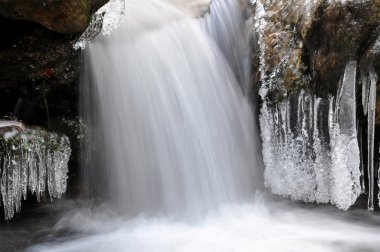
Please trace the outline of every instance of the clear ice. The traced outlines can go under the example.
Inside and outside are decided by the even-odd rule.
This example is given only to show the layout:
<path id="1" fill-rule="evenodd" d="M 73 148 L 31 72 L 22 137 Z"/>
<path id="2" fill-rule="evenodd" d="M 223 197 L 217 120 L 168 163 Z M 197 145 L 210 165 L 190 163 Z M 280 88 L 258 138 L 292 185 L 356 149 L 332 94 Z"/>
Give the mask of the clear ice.
<path id="1" fill-rule="evenodd" d="M 101 32 L 104 35 L 109 35 L 112 31 L 116 29 L 122 21 L 125 15 L 125 0 L 111 0 L 97 11 L 93 14 L 92 19 L 88 27 L 75 44 L 73 49 L 85 49 L 86 45 Z"/>
<path id="2" fill-rule="evenodd" d="M 355 90 L 357 65 L 355 61 L 347 62 L 342 83 L 339 89 L 337 98 L 335 102 L 335 109 L 330 102 L 329 125 L 330 138 L 331 158 L 332 162 L 331 171 L 331 202 L 342 209 L 347 209 L 354 203 L 361 192 L 360 179 L 360 155 L 357 136 L 356 117 L 356 94 Z"/>
<path id="3" fill-rule="evenodd" d="M 67 181 L 68 163 L 71 152 L 69 140 L 67 136 L 59 135 L 55 133 L 50 133 L 38 128 L 27 128 L 22 124 L 18 122 L 0 121 L 0 183 L 1 197 L 5 218 L 7 220 L 11 219 L 16 213 L 21 211 L 21 202 L 26 199 L 28 191 L 36 195 L 38 202 L 47 189 L 51 200 L 54 198 L 60 198 L 66 190 Z"/>
<path id="4" fill-rule="evenodd" d="M 355 201 L 361 192 L 360 179 L 360 156 L 357 138 L 356 121 L 355 86 L 356 62 L 348 62 L 338 97 L 336 101 L 332 96 L 329 100 L 315 97 L 303 91 L 298 94 L 292 94 L 285 100 L 272 107 L 265 100 L 261 110 L 260 122 L 261 126 L 263 143 L 263 153 L 265 165 L 265 185 L 270 188 L 273 193 L 285 196 L 289 196 L 294 200 L 302 200 L 308 202 L 331 203 L 342 209 L 348 209 Z M 328 120 L 323 119 L 327 113 Z"/>
<path id="5" fill-rule="evenodd" d="M 374 208 L 374 188 L 375 184 L 374 177 L 375 179 L 374 164 L 374 144 L 375 124 L 376 102 L 376 85 L 378 76 L 373 69 L 369 69 L 369 76 L 368 80 L 370 85 L 369 86 L 369 90 L 368 107 L 367 105 L 368 113 L 368 120 L 367 139 L 368 147 L 367 151 L 368 155 L 367 163 L 368 169 L 369 193 L 368 198 L 368 209 L 373 210 Z"/>
<path id="6" fill-rule="evenodd" d="M 346 210 L 354 203 L 361 192 L 360 177 L 360 155 L 357 137 L 355 84 L 356 80 L 356 61 L 348 62 L 344 73 L 336 99 L 332 97 L 328 100 L 314 96 L 303 90 L 297 93 L 288 93 L 282 87 L 282 79 L 277 77 L 282 65 L 290 64 L 285 56 L 275 71 L 270 71 L 266 63 L 267 49 L 264 41 L 265 33 L 274 24 L 267 18 L 268 14 L 266 6 L 261 1 L 257 1 L 256 22 L 260 52 L 260 69 L 262 85 L 259 92 L 263 102 L 260 112 L 260 124 L 263 143 L 263 156 L 265 167 L 264 177 L 266 186 L 275 194 L 290 197 L 294 200 L 302 200 L 308 202 L 326 203 L 330 202 L 340 208 Z M 285 98 L 273 105 L 267 97 L 269 92 L 274 89 L 280 90 Z M 303 10 L 313 8 L 313 4 L 298 6 L 299 14 L 295 13 L 308 21 L 308 17 Z"/>

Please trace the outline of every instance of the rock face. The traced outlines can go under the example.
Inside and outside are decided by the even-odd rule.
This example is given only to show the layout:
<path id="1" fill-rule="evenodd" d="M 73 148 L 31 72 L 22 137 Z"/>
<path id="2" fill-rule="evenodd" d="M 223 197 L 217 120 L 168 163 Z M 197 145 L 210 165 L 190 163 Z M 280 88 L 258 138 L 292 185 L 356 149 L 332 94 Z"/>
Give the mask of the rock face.
<path id="1" fill-rule="evenodd" d="M 371 65 L 380 73 L 379 55 L 380 17 L 380 1 L 376 0 L 370 1 L 324 1 L 320 0 L 306 1 L 290 1 L 276 0 L 274 1 L 261 1 L 265 13 L 263 18 L 266 23 L 263 27 L 264 56 L 264 76 L 269 81 L 274 77 L 277 82 L 269 93 L 270 99 L 275 102 L 285 96 L 289 92 L 296 91 L 300 89 L 313 89 L 317 95 L 327 98 L 328 94 L 336 94 L 340 78 L 348 61 L 353 60 L 358 61 L 360 70 Z M 277 83 L 280 78 L 281 83 Z"/>
<path id="2" fill-rule="evenodd" d="M 90 20 L 93 7 L 98 8 L 107 1 L 97 0 L 93 1 L 85 0 L 39 0 L 35 1 L 23 0 L 0 0 L 0 15 L 8 18 L 32 21 L 40 24 L 51 30 L 63 33 L 80 33 L 85 30 Z"/>
<path id="3" fill-rule="evenodd" d="M 3 35 L 0 44 L 0 101 L 0 117 L 12 115 L 30 124 L 47 126 L 49 119 L 57 116 L 69 118 L 74 117 L 78 114 L 78 88 L 80 68 L 80 52 L 73 49 L 73 45 L 79 34 L 87 27 L 91 14 L 104 4 L 105 0 L 55 1 L 0 0 L 0 25 Z M 64 33 L 78 33 L 78 35 L 62 34 Z M 29 21 L 16 20 L 18 19 L 29 20 Z"/>
<path id="4" fill-rule="evenodd" d="M 3 35 L 0 44 L 0 101 L 0 117 L 8 116 L 15 117 L 29 124 L 39 125 L 48 127 L 49 121 L 56 121 L 55 117 L 75 118 L 78 113 L 78 103 L 80 63 L 80 52 L 73 49 L 73 45 L 80 33 L 84 31 L 88 24 L 91 14 L 108 1 L 102 0 L 88 0 L 72 1 L 50 0 L 46 1 L 8 0 L 0 0 L 0 26 Z M 76 35 L 62 33 L 76 33 Z"/>
<path id="5" fill-rule="evenodd" d="M 367 1 L 364 3 L 357 3 L 348 1 L 344 4 L 338 2 L 326 6 L 320 5 L 314 15 L 310 28 L 302 34 L 304 40 L 307 47 L 310 52 L 310 60 L 311 67 L 315 74 L 318 83 L 323 83 L 320 87 L 331 92 L 335 90 L 328 87 L 334 87 L 333 83 L 338 83 L 340 70 L 344 69 L 345 64 L 349 60 L 358 60 L 366 56 L 365 54 L 373 45 L 380 32 L 380 1 Z"/>
<path id="6" fill-rule="evenodd" d="M 37 24 L 29 22 L 1 18 L 0 25 L 4 35 L 0 45 L 0 100 L 2 101 L 0 105 L 0 116 L 14 116 L 30 124 L 44 126 L 48 127 L 48 120 L 58 116 L 72 117 L 77 114 L 78 106 L 78 87 L 80 67 L 80 53 L 72 49 L 72 42 L 74 37 L 53 32 Z"/>

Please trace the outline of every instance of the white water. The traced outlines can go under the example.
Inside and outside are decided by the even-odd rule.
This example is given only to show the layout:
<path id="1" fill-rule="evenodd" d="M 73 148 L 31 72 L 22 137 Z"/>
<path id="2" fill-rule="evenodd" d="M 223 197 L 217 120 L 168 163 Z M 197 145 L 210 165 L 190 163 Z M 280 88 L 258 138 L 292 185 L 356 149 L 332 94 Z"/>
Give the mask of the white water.
<path id="1" fill-rule="evenodd" d="M 99 37 L 85 50 L 85 85 L 91 89 L 85 99 L 94 105 L 85 108 L 85 113 L 89 113 L 94 126 L 94 137 L 89 141 L 96 146 L 95 155 L 103 163 L 90 165 L 88 173 L 93 173 L 96 165 L 104 175 L 95 174 L 95 179 L 106 185 L 99 190 L 105 192 L 105 197 L 111 199 L 121 212 L 132 215 L 141 213 L 198 214 L 215 207 L 222 202 L 237 202 L 247 199 L 259 185 L 261 180 L 262 168 L 260 164 L 259 141 L 256 137 L 257 131 L 248 99 L 244 97 L 234 74 L 219 46 L 201 27 L 198 21 L 186 15 L 164 1 L 152 0 L 143 3 L 139 0 L 130 0 L 128 4 L 128 20 L 121 25 L 116 32 L 107 37 Z M 235 10 L 235 15 L 241 15 L 238 4 L 234 4 Z M 207 27 L 212 30 L 212 19 Z"/>
<path id="2" fill-rule="evenodd" d="M 230 0 L 222 1 L 218 1 L 213 1 L 210 5 L 210 12 L 205 15 L 205 17 L 200 20 L 202 26 L 212 37 L 216 41 L 227 60 L 236 77 L 244 92 L 247 93 L 249 84 L 249 74 L 250 68 L 249 59 L 251 55 L 249 53 L 249 32 L 245 25 L 246 22 L 242 13 L 243 11 L 240 7 L 240 2 L 235 0 Z"/>
<path id="3" fill-rule="evenodd" d="M 251 204 L 226 205 L 210 212 L 198 221 L 181 221 L 167 217 L 160 217 L 148 218 L 141 216 L 131 219 L 121 218 L 113 215 L 108 211 L 103 211 L 84 209 L 80 211 L 67 209 L 64 217 L 55 225 L 49 228 L 50 237 L 49 242 L 28 249 L 29 252 L 74 252 L 78 251 L 99 252 L 107 251 L 120 252 L 194 252 L 245 252 L 249 251 L 260 252 L 296 252 L 300 251 L 317 252 L 356 252 L 360 251 L 373 252 L 378 251 L 380 216 L 371 216 L 365 209 L 346 216 L 332 207 L 321 209 L 303 209 L 298 206 L 289 206 L 283 203 L 267 203 L 259 194 Z M 69 231 L 78 233 L 74 237 L 69 235 L 58 239 L 53 239 L 55 233 L 60 233 Z"/>

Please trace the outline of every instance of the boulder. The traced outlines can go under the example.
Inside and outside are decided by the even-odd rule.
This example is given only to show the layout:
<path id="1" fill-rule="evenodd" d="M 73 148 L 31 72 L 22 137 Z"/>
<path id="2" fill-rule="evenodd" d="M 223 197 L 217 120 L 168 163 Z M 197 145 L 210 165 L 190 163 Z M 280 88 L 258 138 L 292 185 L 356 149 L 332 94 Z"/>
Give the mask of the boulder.
<path id="1" fill-rule="evenodd" d="M 80 33 L 85 30 L 91 18 L 93 11 L 108 1 L 104 0 L 36 0 L 32 1 L 28 0 L 0 0 L 0 16 L 16 19 L 31 21 L 38 23 L 53 31 L 64 33 Z"/>

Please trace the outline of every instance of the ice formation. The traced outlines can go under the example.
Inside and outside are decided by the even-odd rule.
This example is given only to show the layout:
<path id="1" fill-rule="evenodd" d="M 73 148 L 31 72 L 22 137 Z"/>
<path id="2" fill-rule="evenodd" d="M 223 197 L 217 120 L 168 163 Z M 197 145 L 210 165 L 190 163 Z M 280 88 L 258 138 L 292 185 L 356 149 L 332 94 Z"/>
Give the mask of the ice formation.
<path id="1" fill-rule="evenodd" d="M 356 118 L 356 94 L 355 90 L 356 76 L 356 70 L 357 68 L 355 60 L 347 63 L 342 83 L 340 86 L 334 109 L 330 101 L 329 124 L 330 142 L 332 166 L 331 167 L 331 202 L 335 204 L 340 208 L 347 209 L 354 203 L 361 192 L 360 181 L 360 155 L 357 137 Z"/>
<path id="2" fill-rule="evenodd" d="M 362 72 L 361 75 L 362 94 L 362 104 L 364 115 L 366 115 L 368 111 L 368 108 L 369 90 L 371 83 L 370 85 L 370 80 L 368 77 L 366 72 Z"/>
<path id="3" fill-rule="evenodd" d="M 372 68 L 371 70 L 370 68 L 368 82 L 369 80 L 369 93 L 367 109 L 368 109 L 368 120 L 367 139 L 368 147 L 367 151 L 368 155 L 367 163 L 368 171 L 369 189 L 368 204 L 368 208 L 373 211 L 374 207 L 374 186 L 375 182 L 374 179 L 375 175 L 374 168 L 374 145 L 375 123 L 376 101 L 376 91 L 377 75 Z"/>
<path id="4" fill-rule="evenodd" d="M 68 168 L 68 163 L 71 152 L 69 140 L 66 136 L 61 136 L 55 133 L 50 133 L 38 128 L 27 128 L 22 124 L 18 122 L 0 121 L 0 181 L 1 197 L 4 210 L 5 219 L 8 220 L 12 218 L 16 212 L 20 212 L 21 208 L 21 201 L 26 199 L 28 191 L 36 195 L 38 202 L 47 189 L 51 200 L 54 198 L 60 198 L 66 189 L 66 185 Z"/>
<path id="5" fill-rule="evenodd" d="M 285 55 L 273 71 L 267 71 L 271 68 L 267 64 L 267 50 L 265 40 L 266 32 L 274 25 L 267 17 L 270 13 L 265 2 L 256 1 L 257 8 L 256 15 L 256 25 L 260 50 L 260 71 L 262 84 L 259 92 L 263 102 L 261 107 L 260 124 L 263 143 L 263 157 L 265 165 L 265 184 L 275 194 L 289 196 L 294 200 L 302 200 L 308 202 L 331 203 L 342 209 L 348 209 L 355 201 L 361 192 L 360 179 L 360 155 L 357 137 L 355 84 L 356 80 L 356 62 L 352 61 L 348 62 L 338 92 L 337 98 L 324 99 L 314 96 L 303 90 L 289 94 L 282 85 L 281 72 L 282 67 L 289 65 L 290 57 Z M 306 21 L 310 18 L 306 15 L 316 1 L 294 7 L 293 13 Z M 279 93 L 283 98 L 272 104 L 267 96 L 274 90 Z M 286 3 L 277 2 L 287 8 Z"/>
<path id="6" fill-rule="evenodd" d="M 372 65 L 368 65 L 370 66 L 363 67 L 360 74 L 361 78 L 360 82 L 362 86 L 361 94 L 362 96 L 362 104 L 364 115 L 368 116 L 367 117 L 367 128 L 366 135 L 367 141 L 367 146 L 361 146 L 362 152 L 367 153 L 367 156 L 365 162 L 362 154 L 362 169 L 363 181 L 364 179 L 364 167 L 366 164 L 368 179 L 368 209 L 373 211 L 374 207 L 375 176 L 374 160 L 375 142 L 374 144 L 375 129 L 376 100 L 377 94 L 376 96 L 377 87 L 378 75 L 375 71 Z M 380 194 L 378 198 L 380 199 Z"/>
<path id="7" fill-rule="evenodd" d="M 75 44 L 74 47 L 76 49 L 85 49 L 88 42 L 89 42 L 101 32 L 104 35 L 109 35 L 113 30 L 117 28 L 122 21 L 125 15 L 125 0 L 111 0 L 97 11 L 93 15 L 92 19 L 88 27 Z"/>
<path id="8" fill-rule="evenodd" d="M 324 138 L 326 138 L 325 128 L 319 128 L 318 126 L 324 124 L 319 119 L 321 113 L 326 113 L 328 106 L 325 100 L 315 97 L 302 91 L 299 95 L 290 95 L 288 99 L 278 104 L 272 108 L 267 105 L 261 109 L 262 114 L 260 120 L 264 145 L 263 152 L 266 167 L 265 174 L 265 182 L 267 187 L 270 187 L 273 193 L 283 195 L 288 195 L 295 200 L 326 202 L 330 200 L 329 182 L 330 170 L 326 169 L 331 166 L 330 154 L 326 149 Z"/>
<path id="9" fill-rule="evenodd" d="M 356 62 L 348 62 L 338 97 L 328 100 L 316 97 L 302 91 L 298 94 L 290 94 L 286 100 L 279 103 L 273 107 L 268 104 L 265 97 L 261 112 L 260 121 L 262 133 L 264 162 L 266 167 L 265 174 L 265 184 L 276 194 L 289 196 L 294 200 L 323 203 L 331 202 L 341 209 L 348 209 L 355 201 L 361 192 L 360 179 L 360 156 L 357 138 L 356 122 L 355 85 Z M 328 114 L 328 120 L 324 119 L 326 114 Z M 261 90 L 264 95 L 266 90 Z"/>

